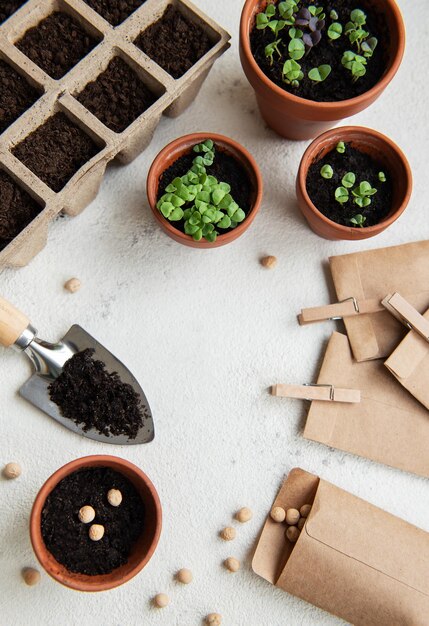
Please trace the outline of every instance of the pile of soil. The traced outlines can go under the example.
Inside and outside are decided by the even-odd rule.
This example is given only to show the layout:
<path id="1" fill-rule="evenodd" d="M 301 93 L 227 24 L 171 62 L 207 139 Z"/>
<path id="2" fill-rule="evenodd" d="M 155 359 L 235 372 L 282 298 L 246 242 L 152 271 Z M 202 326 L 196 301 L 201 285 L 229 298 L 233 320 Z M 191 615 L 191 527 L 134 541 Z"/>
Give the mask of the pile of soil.
<path id="1" fill-rule="evenodd" d="M 184 74 L 202 57 L 211 49 L 212 44 L 204 30 L 181 13 L 175 6 L 170 4 L 160 19 L 148 27 L 134 42 L 144 52 L 174 78 L 179 78 Z"/>
<path id="2" fill-rule="evenodd" d="M 247 215 L 250 211 L 253 205 L 255 190 L 252 186 L 252 184 L 246 169 L 232 156 L 219 149 L 215 143 L 215 158 L 212 166 L 206 166 L 207 173 L 217 178 L 218 182 L 224 182 L 229 184 L 231 188 L 231 194 L 234 200 Z M 193 161 L 197 154 L 191 150 L 189 153 L 180 157 L 167 169 L 162 174 L 159 179 L 158 194 L 157 201 L 166 193 L 165 189 L 176 177 L 180 177 L 185 175 L 193 165 Z M 174 222 L 170 222 L 173 226 L 184 233 L 184 220 Z M 229 232 L 231 228 L 227 229 L 219 229 L 219 233 L 222 234 Z"/>
<path id="3" fill-rule="evenodd" d="M 0 251 L 4 248 L 35 218 L 40 212 L 42 208 L 29 194 L 16 184 L 14 180 L 5 172 L 0 170 Z"/>
<path id="4" fill-rule="evenodd" d="M 86 32 L 79 23 L 68 14 L 63 12 L 54 12 L 34 27 L 30 28 L 15 45 L 30 59 L 50 76 L 55 79 L 61 78 L 96 46 L 99 41 Z"/>
<path id="5" fill-rule="evenodd" d="M 14 69 L 4 61 L 0 60 L 0 134 L 17 119 L 25 111 L 32 106 L 39 97 L 39 92 L 33 87 Z"/>
<path id="6" fill-rule="evenodd" d="M 384 166 L 365 153 L 353 148 L 350 144 L 346 144 L 346 152 L 340 155 L 335 148 L 321 159 L 310 166 L 307 177 L 306 186 L 309 197 L 318 210 L 331 220 L 342 225 L 353 226 L 349 220 L 359 213 L 367 218 L 363 227 L 373 226 L 381 222 L 390 212 L 392 208 L 393 192 L 393 185 L 391 176 Z M 349 171 L 356 174 L 356 186 L 363 181 L 369 181 L 373 188 L 377 189 L 377 193 L 371 197 L 371 204 L 365 208 L 361 208 L 352 201 L 353 197 L 349 189 L 350 199 L 346 204 L 340 204 L 335 198 L 335 190 L 342 185 L 342 179 Z M 332 179 L 324 179 L 319 172 L 325 164 L 330 164 L 334 171 Z M 380 182 L 377 175 L 382 170 L 386 176 L 386 182 Z"/>
<path id="7" fill-rule="evenodd" d="M 287 26 L 277 35 L 282 42 L 279 46 L 284 55 L 279 59 L 275 53 L 273 66 L 265 56 L 265 46 L 274 41 L 274 34 L 269 28 L 258 30 L 255 26 L 249 35 L 252 53 L 257 63 L 266 76 L 278 86 L 300 97 L 310 100 L 322 102 L 340 101 L 359 96 L 373 87 L 380 79 L 386 69 L 387 61 L 387 50 L 390 38 L 383 15 L 376 13 L 372 4 L 366 0 L 338 0 L 326 2 L 322 0 L 301 0 L 298 7 L 322 6 L 326 15 L 326 25 L 320 43 L 299 61 L 305 77 L 296 88 L 286 84 L 282 79 L 282 68 L 285 61 L 289 59 L 287 48 L 290 40 Z M 355 9 L 363 9 L 367 17 L 367 24 L 363 27 L 379 40 L 372 58 L 368 60 L 366 74 L 353 83 L 351 72 L 342 66 L 341 61 L 344 51 L 356 49 L 344 34 L 332 43 L 327 36 L 327 29 L 331 22 L 329 15 L 332 10 L 336 11 L 339 17 L 338 21 L 344 26 L 350 19 L 350 12 Z M 332 72 L 323 82 L 315 83 L 308 78 L 308 71 L 323 64 L 331 65 Z"/>
<path id="8" fill-rule="evenodd" d="M 65 365 L 61 374 L 49 387 L 50 399 L 59 406 L 62 414 L 82 427 L 85 432 L 93 428 L 105 436 L 125 435 L 131 440 L 136 438 L 139 430 L 142 426 L 145 415 L 140 398 L 131 385 L 123 382 L 116 372 L 109 373 L 102 361 L 93 359 L 94 349 L 87 349 L 74 355 Z"/>
<path id="9" fill-rule="evenodd" d="M 123 22 L 132 13 L 142 5 L 143 5 L 146 0 L 84 0 L 87 4 L 97 12 L 112 25 L 116 26 Z"/>
<path id="10" fill-rule="evenodd" d="M 77 96 L 78 100 L 110 129 L 118 133 L 122 132 L 157 100 L 157 96 L 143 83 L 135 72 L 130 68 L 128 64 L 119 57 L 115 57 L 109 64 L 106 70 L 94 81 L 88 84 L 82 92 Z"/>
<path id="11" fill-rule="evenodd" d="M 27 0 L 3 0 L 0 5 L 0 24 L 10 17 L 13 13 L 19 9 Z"/>
<path id="12" fill-rule="evenodd" d="M 47 548 L 57 561 L 67 568 L 70 572 L 89 575 L 107 574 L 127 562 L 135 543 L 144 531 L 145 513 L 144 504 L 133 484 L 121 474 L 107 467 L 80 469 L 61 480 L 47 498 L 41 515 L 41 529 L 44 542 Z M 92 541 L 88 534 L 90 524 L 83 524 L 78 517 L 79 509 L 86 505 L 92 506 L 97 514 L 92 523 L 104 525 L 105 531 L 103 538 L 98 541 Z M 107 500 L 107 492 L 113 488 L 119 490 L 124 498 L 118 507 L 111 506 Z"/>
<path id="13" fill-rule="evenodd" d="M 60 191 L 79 169 L 100 150 L 88 135 L 72 122 L 68 118 L 64 113 L 60 112 L 48 119 L 44 124 L 29 135 L 13 149 L 13 154 L 44 182 L 56 192 Z"/>

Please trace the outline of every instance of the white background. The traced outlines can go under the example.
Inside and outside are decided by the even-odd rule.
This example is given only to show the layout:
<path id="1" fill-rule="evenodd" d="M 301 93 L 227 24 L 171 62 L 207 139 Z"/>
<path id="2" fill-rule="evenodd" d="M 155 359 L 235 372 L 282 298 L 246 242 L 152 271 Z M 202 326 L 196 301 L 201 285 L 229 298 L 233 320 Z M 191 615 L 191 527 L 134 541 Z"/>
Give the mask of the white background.
<path id="1" fill-rule="evenodd" d="M 17 481 L 0 480 L 0 626 L 147 626 L 198 626 L 207 612 L 221 612 L 224 626 L 312 626 L 341 624 L 337 619 L 270 586 L 250 571 L 250 557 L 258 532 L 285 473 L 299 465 L 429 531 L 429 485 L 424 479 L 303 440 L 301 433 L 307 409 L 303 403 L 269 397 L 267 390 L 272 383 L 312 381 L 335 323 L 299 328 L 295 317 L 301 307 L 330 302 L 326 266 L 327 256 L 429 238 L 428 205 L 428 91 L 426 47 L 429 35 L 426 0 L 401 0 L 409 38 L 405 60 L 392 85 L 372 107 L 353 119 L 355 123 L 376 128 L 392 137 L 407 153 L 415 176 L 415 191 L 404 216 L 380 237 L 360 243 L 335 243 L 322 240 L 310 231 L 297 208 L 293 186 L 299 161 L 307 144 L 285 141 L 266 128 L 257 111 L 254 95 L 242 71 L 238 56 L 238 29 L 241 0 L 197 0 L 198 5 L 233 34 L 232 47 L 215 65 L 194 105 L 178 120 L 163 119 L 149 148 L 131 166 L 110 166 L 96 201 L 79 217 L 59 219 L 51 226 L 48 246 L 27 268 L 0 273 L 0 292 L 28 313 L 44 338 L 57 341 L 73 323 L 79 323 L 122 359 L 140 380 L 152 406 L 157 431 L 155 441 L 147 446 L 119 448 L 94 442 L 71 433 L 21 399 L 16 392 L 30 374 L 29 362 L 12 351 L 0 350 L 0 463 L 16 460 L 22 464 L 23 474 Z M 113 591 L 89 596 L 65 589 L 43 573 L 39 587 L 27 588 L 19 575 L 23 566 L 36 566 L 27 530 L 31 505 L 40 486 L 57 468 L 77 457 L 96 453 L 117 454 L 139 465 L 153 479 L 163 503 L 164 525 L 160 544 L 150 564 L 133 581 Z M 168 141 L 191 131 L 221 132 L 243 143 L 254 155 L 261 168 L 265 184 L 263 206 L 251 229 L 235 243 L 213 251 L 198 251 L 178 245 L 161 232 L 148 209 L 145 193 L 146 174 L 153 158 Z M 232 543 L 222 542 L 216 534 L 244 504 L 254 510 L 254 520 L 237 528 L 237 539 Z M 173 582 L 173 573 L 182 566 L 193 569 L 195 582 L 186 588 Z M 161 590 L 171 595 L 171 606 L 159 612 L 150 607 L 150 598 Z M 242 570 L 233 576 L 222 569 L 222 559 L 231 555 L 242 559 Z M 61 286 L 70 276 L 80 277 L 83 287 L 76 295 L 67 294 Z M 278 256 L 278 267 L 270 272 L 260 267 L 258 259 L 267 253 Z"/>

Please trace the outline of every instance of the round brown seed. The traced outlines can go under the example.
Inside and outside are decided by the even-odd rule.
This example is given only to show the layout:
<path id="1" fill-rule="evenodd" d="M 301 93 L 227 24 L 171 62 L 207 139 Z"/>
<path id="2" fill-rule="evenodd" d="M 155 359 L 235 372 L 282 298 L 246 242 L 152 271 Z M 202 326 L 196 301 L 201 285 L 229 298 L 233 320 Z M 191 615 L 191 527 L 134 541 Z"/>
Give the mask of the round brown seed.
<path id="1" fill-rule="evenodd" d="M 81 283 L 79 279 L 75 278 L 71 278 L 64 284 L 64 288 L 71 293 L 74 293 L 78 291 L 81 287 Z"/>
<path id="2" fill-rule="evenodd" d="M 235 539 L 236 537 L 236 532 L 235 528 L 231 527 L 226 527 L 220 532 L 220 536 L 223 540 L 227 541 L 231 541 Z"/>
<path id="3" fill-rule="evenodd" d="M 251 520 L 253 516 L 253 513 L 251 509 L 247 507 L 244 507 L 237 511 L 235 515 L 235 519 L 241 523 L 245 523 Z"/>
<path id="4" fill-rule="evenodd" d="M 277 258 L 274 256 L 269 256 L 263 257 L 260 262 L 262 266 L 268 269 L 274 269 L 274 268 L 277 264 Z"/>
<path id="5" fill-rule="evenodd" d="M 306 520 L 307 519 L 303 517 L 302 516 L 298 522 L 297 526 L 299 530 L 302 530 L 303 526 L 304 527 Z"/>
<path id="6" fill-rule="evenodd" d="M 122 500 L 122 493 L 117 489 L 110 489 L 107 494 L 107 499 L 110 505 L 116 507 L 117 507 L 121 504 Z"/>
<path id="7" fill-rule="evenodd" d="M 95 517 L 95 511 L 93 507 L 88 505 L 84 505 L 79 511 L 78 516 L 80 521 L 85 524 L 89 523 L 93 521 Z"/>
<path id="8" fill-rule="evenodd" d="M 299 529 L 295 526 L 292 526 L 288 527 L 285 533 L 286 537 L 290 542 L 294 543 L 298 540 L 300 533 Z"/>
<path id="9" fill-rule="evenodd" d="M 237 572 L 240 568 L 240 561 L 237 559 L 233 557 L 227 557 L 229 558 L 225 559 L 224 564 L 225 568 L 231 572 Z"/>
<path id="10" fill-rule="evenodd" d="M 294 525 L 297 524 L 300 518 L 300 513 L 297 509 L 293 508 L 291 508 L 286 511 L 286 523 L 290 525 Z"/>
<path id="11" fill-rule="evenodd" d="M 7 463 L 3 470 L 3 476 L 8 479 L 14 479 L 18 478 L 21 474 L 22 470 L 21 471 L 21 466 L 16 462 L 11 462 Z"/>
<path id="12" fill-rule="evenodd" d="M 207 626 L 221 626 L 222 620 L 222 616 L 216 613 L 212 613 L 207 616 L 205 621 Z"/>
<path id="13" fill-rule="evenodd" d="M 286 511 L 281 507 L 273 507 L 271 510 L 270 515 L 274 522 L 281 523 L 285 521 L 286 515 Z"/>
<path id="14" fill-rule="evenodd" d="M 178 571 L 176 575 L 176 579 L 181 583 L 183 584 L 187 584 L 191 583 L 193 579 L 193 575 L 190 569 L 183 568 Z"/>
<path id="15" fill-rule="evenodd" d="M 33 568 L 27 567 L 29 568 L 24 568 L 22 571 L 22 576 L 24 581 L 28 586 L 32 586 L 36 585 L 40 582 L 41 576 L 39 571 Z"/>
<path id="16" fill-rule="evenodd" d="M 104 526 L 97 524 L 93 524 L 89 529 L 89 538 L 93 541 L 98 541 L 102 539 L 105 531 Z"/>
<path id="17" fill-rule="evenodd" d="M 308 504 L 304 504 L 300 509 L 300 515 L 305 518 L 309 515 L 312 508 L 312 505 Z"/>
<path id="18" fill-rule="evenodd" d="M 170 602 L 170 599 L 168 595 L 164 593 L 159 593 L 154 597 L 153 601 L 154 605 L 158 608 L 163 608 L 167 607 Z"/>

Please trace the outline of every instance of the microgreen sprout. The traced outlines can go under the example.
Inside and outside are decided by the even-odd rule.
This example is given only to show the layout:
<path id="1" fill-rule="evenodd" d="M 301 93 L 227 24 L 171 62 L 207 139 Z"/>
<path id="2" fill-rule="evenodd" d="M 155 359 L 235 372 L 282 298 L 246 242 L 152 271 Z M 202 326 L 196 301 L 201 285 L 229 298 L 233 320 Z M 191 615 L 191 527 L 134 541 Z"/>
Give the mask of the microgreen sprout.
<path id="1" fill-rule="evenodd" d="M 165 192 L 157 203 L 157 207 L 164 217 L 170 221 L 174 222 L 183 220 L 185 233 L 192 236 L 195 241 L 199 241 L 203 238 L 210 242 L 214 242 L 219 234 L 217 229 L 234 228 L 246 218 L 245 213 L 232 198 L 230 185 L 224 182 L 220 182 L 213 176 L 207 174 L 206 166 L 212 165 L 215 158 L 215 148 L 212 140 L 208 139 L 202 143 L 194 146 L 193 150 L 197 155 L 193 160 L 193 164 L 191 168 L 184 176 L 175 178 L 166 188 Z"/>
<path id="2" fill-rule="evenodd" d="M 369 36 L 369 32 L 363 29 L 363 27 L 366 23 L 366 16 L 364 12 L 360 9 L 356 9 L 351 12 L 350 17 L 350 21 L 345 26 L 344 32 L 348 37 L 351 44 L 356 44 L 359 53 L 361 50 L 361 45 L 364 40 Z"/>
<path id="3" fill-rule="evenodd" d="M 354 197 L 354 203 L 358 205 L 361 208 L 365 208 L 371 204 L 371 196 L 377 193 L 377 189 L 372 188 L 371 184 L 367 181 L 362 181 L 356 188 L 352 190 L 352 194 Z"/>
<path id="4" fill-rule="evenodd" d="M 378 41 L 376 37 L 370 37 L 361 43 L 361 53 L 362 51 L 364 57 L 367 58 L 371 58 L 378 43 Z"/>
<path id="5" fill-rule="evenodd" d="M 386 182 L 387 179 L 385 173 L 382 171 L 381 170 L 378 174 L 378 178 L 380 182 Z"/>
<path id="6" fill-rule="evenodd" d="M 297 0 L 287 0 L 279 3 L 278 6 L 279 12 L 281 17 L 287 25 L 291 25 L 295 22 L 294 13 L 297 8 L 298 4 Z"/>
<path id="7" fill-rule="evenodd" d="M 289 55 L 291 59 L 296 60 L 300 60 L 304 56 L 305 52 L 305 46 L 302 40 L 298 38 L 294 38 L 289 42 L 288 49 Z"/>
<path id="8" fill-rule="evenodd" d="M 336 147 L 336 151 L 341 154 L 344 154 L 346 150 L 346 146 L 344 142 L 343 141 L 339 141 Z"/>
<path id="9" fill-rule="evenodd" d="M 313 68 L 309 71 L 308 76 L 312 81 L 317 83 L 322 82 L 330 75 L 332 69 L 330 65 L 324 64 L 317 68 Z"/>
<path id="10" fill-rule="evenodd" d="M 363 227 L 365 222 L 366 222 L 366 217 L 361 214 L 358 214 L 349 220 L 351 224 L 352 224 L 359 227 Z"/>
<path id="11" fill-rule="evenodd" d="M 334 171 L 331 165 L 327 164 L 326 164 L 321 168 L 320 172 L 321 176 L 325 179 L 330 179 L 333 177 Z"/>
<path id="12" fill-rule="evenodd" d="M 329 27 L 327 31 L 327 34 L 330 40 L 333 41 L 337 39 L 342 35 L 343 29 L 342 25 L 338 22 L 333 22 Z"/>
<path id="13" fill-rule="evenodd" d="M 279 39 L 269 44 L 265 47 L 265 54 L 266 58 L 268 58 L 270 62 L 270 65 L 273 65 L 274 61 L 274 53 L 277 53 L 278 57 L 281 58 L 282 54 L 279 48 L 279 44 L 281 43 L 281 39 Z"/>
<path id="14" fill-rule="evenodd" d="M 330 19 L 334 21 L 338 20 L 339 16 L 337 12 L 333 8 L 330 12 Z"/>
<path id="15" fill-rule="evenodd" d="M 349 173 L 345 174 L 341 181 L 343 186 L 349 189 L 352 188 L 356 181 L 356 175 L 352 172 L 347 172 Z"/>
<path id="16" fill-rule="evenodd" d="M 335 199 L 341 204 L 345 204 L 349 199 L 349 193 L 347 188 L 343 187 L 338 187 L 335 191 Z"/>
<path id="17" fill-rule="evenodd" d="M 346 51 L 343 56 L 341 62 L 344 67 L 351 72 L 353 82 L 355 82 L 362 76 L 366 74 L 366 70 L 367 60 L 366 58 L 351 51 Z"/>
<path id="18" fill-rule="evenodd" d="M 282 70 L 282 77 L 284 82 L 294 87 L 299 87 L 299 81 L 303 79 L 304 75 L 302 71 L 299 63 L 292 59 L 288 59 L 284 64 Z"/>
<path id="19" fill-rule="evenodd" d="M 260 13 L 256 17 L 256 27 L 260 30 L 264 30 L 268 27 L 277 36 L 280 31 L 287 25 L 285 20 L 271 19 L 276 17 L 276 6 L 273 4 L 268 4 L 265 11 Z"/>

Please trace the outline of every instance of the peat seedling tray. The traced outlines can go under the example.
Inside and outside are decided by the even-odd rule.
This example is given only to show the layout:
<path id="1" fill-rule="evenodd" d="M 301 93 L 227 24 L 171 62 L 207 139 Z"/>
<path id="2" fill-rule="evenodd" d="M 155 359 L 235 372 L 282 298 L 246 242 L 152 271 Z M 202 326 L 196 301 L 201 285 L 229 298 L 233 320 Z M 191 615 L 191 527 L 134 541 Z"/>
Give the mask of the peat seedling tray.
<path id="1" fill-rule="evenodd" d="M 230 35 L 188 0 L 126 0 L 131 14 L 115 27 L 90 6 L 97 6 L 96 0 L 30 0 L 25 3 L 9 1 L 6 6 L 18 5 L 16 12 L 0 24 L 0 107 L 6 120 L 0 130 L 0 267 L 26 265 L 46 244 L 49 224 L 61 211 L 72 216 L 79 214 L 97 195 L 107 164 L 113 158 L 127 164 L 148 146 L 162 115 L 177 117 L 192 103 L 215 61 L 229 46 Z M 140 49 L 136 41 L 143 32 L 162 17 L 169 5 L 199 29 L 211 47 L 181 77 L 175 78 Z M 12 210 L 23 203 L 29 223 L 11 240 L 4 235 L 1 210 L 8 202 Z M 102 92 L 121 99 L 126 89 L 114 80 L 116 76 L 132 86 L 129 106 L 120 100 L 114 113 L 105 114 Z M 127 125 L 117 114 L 125 106 L 134 120 Z M 52 23 L 64 35 L 60 46 L 51 33 Z M 46 40 L 53 49 L 46 49 Z M 0 9 L 0 19 L 6 18 Z M 103 90 L 97 87 L 101 79 Z"/>

